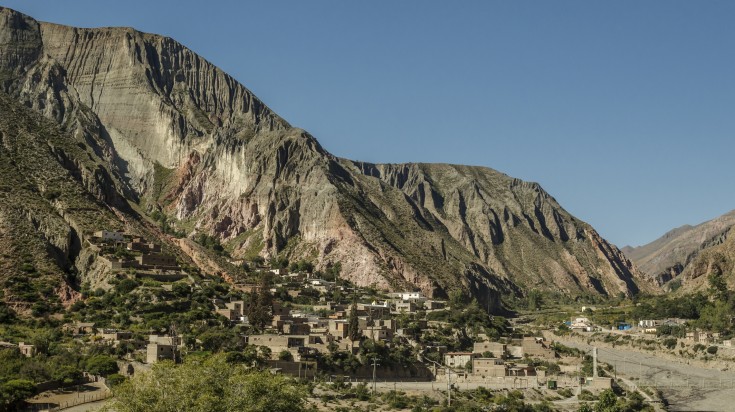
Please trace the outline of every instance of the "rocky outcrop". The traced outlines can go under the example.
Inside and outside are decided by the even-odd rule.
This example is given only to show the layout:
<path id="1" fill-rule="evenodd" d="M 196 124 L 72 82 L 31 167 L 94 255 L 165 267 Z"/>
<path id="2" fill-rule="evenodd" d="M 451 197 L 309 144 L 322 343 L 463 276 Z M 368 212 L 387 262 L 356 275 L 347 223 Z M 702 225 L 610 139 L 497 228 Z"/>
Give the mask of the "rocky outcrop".
<path id="1" fill-rule="evenodd" d="M 572 293 L 583 291 L 595 293 L 634 293 L 638 292 L 637 279 L 642 279 L 636 268 L 618 249 L 601 238 L 593 228 L 570 215 L 546 192 L 536 183 L 525 182 L 487 168 L 437 164 L 415 164 L 379 165 L 364 163 L 353 163 L 355 167 L 364 174 L 378 179 L 404 192 L 409 202 L 414 204 L 414 217 L 428 227 L 437 226 L 445 228 L 450 236 L 492 272 L 527 288 L 552 289 Z"/>
<path id="2" fill-rule="evenodd" d="M 343 276 L 361 285 L 373 284 L 384 289 L 409 288 L 440 296 L 457 287 L 472 293 L 490 306 L 497 305 L 501 294 L 522 294 L 532 288 L 575 294 L 629 294 L 656 289 L 627 260 L 588 225 L 571 216 L 537 184 L 520 181 L 487 168 L 428 164 L 380 165 L 356 162 L 331 156 L 308 132 L 291 127 L 238 82 L 172 39 L 123 28 L 81 29 L 39 22 L 11 10 L 0 8 L 0 40 L 0 69 L 4 74 L 3 87 L 13 98 L 58 124 L 82 152 L 66 147 L 52 149 L 57 162 L 98 202 L 135 221 L 135 213 L 125 207 L 132 201 L 147 212 L 160 211 L 173 218 L 173 225 L 191 235 L 201 231 L 217 237 L 231 249 L 235 258 L 282 255 L 315 260 L 320 269 L 340 262 Z M 203 259 L 188 241 L 179 244 L 193 259 Z"/>
<path id="3" fill-rule="evenodd" d="M 686 293 L 694 291 L 709 291 L 711 287 L 709 280 L 710 276 L 720 276 L 725 282 L 730 290 L 735 289 L 735 237 L 730 236 L 720 244 L 702 250 L 686 267 L 677 278 L 682 286 L 676 291 L 679 293 Z"/>
<path id="4" fill-rule="evenodd" d="M 642 271 L 655 278 L 662 284 L 666 283 L 676 278 L 687 269 L 690 265 L 702 253 L 725 242 L 730 236 L 731 231 L 735 223 L 735 210 L 714 219 L 695 226 L 686 225 L 669 231 L 660 238 L 646 245 L 634 248 L 630 247 L 623 248 L 623 252 L 635 262 Z"/>

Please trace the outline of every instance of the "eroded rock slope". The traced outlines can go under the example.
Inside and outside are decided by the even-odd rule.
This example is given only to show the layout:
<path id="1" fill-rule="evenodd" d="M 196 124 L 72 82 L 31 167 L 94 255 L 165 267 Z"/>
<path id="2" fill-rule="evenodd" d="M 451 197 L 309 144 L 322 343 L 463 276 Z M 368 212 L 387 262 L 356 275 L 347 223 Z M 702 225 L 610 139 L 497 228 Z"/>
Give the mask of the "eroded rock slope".
<path id="1" fill-rule="evenodd" d="M 58 124 L 61 132 L 78 142 L 96 166 L 83 169 L 95 176 L 79 182 L 96 201 L 119 213 L 128 213 L 131 205 L 147 214 L 159 211 L 171 217 L 177 229 L 190 235 L 203 232 L 221 239 L 235 258 L 283 256 L 315 260 L 320 268 L 340 262 L 343 276 L 361 285 L 374 284 L 383 288 L 418 288 L 431 295 L 444 295 L 449 289 L 462 288 L 489 304 L 497 304 L 501 293 L 521 294 L 532 288 L 573 294 L 624 294 L 657 290 L 618 249 L 601 238 L 592 227 L 570 215 L 537 184 L 520 181 L 488 168 L 431 164 L 373 165 L 333 157 L 307 132 L 290 126 L 237 81 L 172 39 L 125 28 L 82 29 L 40 22 L 9 9 L 0 8 L 0 84 L 7 95 Z M 75 163 L 75 158 L 62 156 L 61 163 Z"/>

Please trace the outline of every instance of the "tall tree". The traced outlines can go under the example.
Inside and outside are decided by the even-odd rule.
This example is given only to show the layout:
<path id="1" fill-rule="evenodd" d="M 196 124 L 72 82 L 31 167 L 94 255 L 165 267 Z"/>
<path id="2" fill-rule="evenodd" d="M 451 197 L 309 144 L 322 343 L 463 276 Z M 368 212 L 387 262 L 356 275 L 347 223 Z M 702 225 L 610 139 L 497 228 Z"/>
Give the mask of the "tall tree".
<path id="1" fill-rule="evenodd" d="M 250 307 L 248 313 L 248 322 L 254 327 L 260 330 L 264 329 L 265 325 L 272 321 L 273 297 L 270 292 L 270 280 L 268 276 L 262 273 L 260 284 L 258 290 L 253 293 Z"/>
<path id="2" fill-rule="evenodd" d="M 349 318 L 348 331 L 348 335 L 349 339 L 353 342 L 359 340 L 361 336 L 361 332 L 359 328 L 359 320 L 357 314 L 357 297 L 356 293 L 353 293 L 352 305 L 351 305 Z"/>

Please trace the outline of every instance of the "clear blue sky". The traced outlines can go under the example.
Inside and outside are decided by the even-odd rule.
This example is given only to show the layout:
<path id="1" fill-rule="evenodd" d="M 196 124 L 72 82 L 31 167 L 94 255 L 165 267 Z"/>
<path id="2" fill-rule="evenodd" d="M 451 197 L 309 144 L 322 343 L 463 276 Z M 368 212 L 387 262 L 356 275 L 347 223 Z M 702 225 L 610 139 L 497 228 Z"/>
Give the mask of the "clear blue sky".
<path id="1" fill-rule="evenodd" d="M 375 162 L 445 162 L 488 166 L 519 178 L 540 182 L 567 210 L 596 227 L 602 235 L 620 246 L 644 244 L 678 225 L 699 223 L 735 208 L 735 1 L 464 1 L 302 1 L 116 1 L 0 0 L 1 4 L 27 13 L 40 20 L 79 26 L 129 26 L 174 37 L 237 78 L 292 124 L 309 130 L 328 150 L 339 156 Z"/>

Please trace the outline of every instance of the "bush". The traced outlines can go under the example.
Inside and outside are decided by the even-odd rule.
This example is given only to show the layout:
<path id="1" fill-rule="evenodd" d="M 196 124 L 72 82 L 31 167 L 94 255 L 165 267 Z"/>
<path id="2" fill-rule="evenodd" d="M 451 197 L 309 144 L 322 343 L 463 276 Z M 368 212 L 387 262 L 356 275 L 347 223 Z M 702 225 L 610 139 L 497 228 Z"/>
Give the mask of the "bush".
<path id="1" fill-rule="evenodd" d="M 573 396 L 574 395 L 572 390 L 569 388 L 559 388 L 557 392 L 561 397 L 565 398 L 569 398 Z"/>
<path id="2" fill-rule="evenodd" d="M 711 346 L 707 348 L 707 352 L 710 354 L 716 354 L 718 350 L 717 346 Z"/>
<path id="3" fill-rule="evenodd" d="M 128 278 L 126 278 L 119 282 L 115 287 L 116 291 L 120 294 L 127 294 L 131 292 L 137 288 L 141 284 L 137 280 Z"/>
<path id="4" fill-rule="evenodd" d="M 588 390 L 582 390 L 578 397 L 579 401 L 593 401 L 597 400 L 597 397 Z"/>
<path id="5" fill-rule="evenodd" d="M 662 343 L 665 347 L 669 349 L 673 349 L 676 347 L 677 343 L 678 342 L 676 338 L 666 338 Z"/>
<path id="6" fill-rule="evenodd" d="M 116 386 L 124 382 L 125 382 L 126 378 L 125 376 L 115 373 L 110 375 L 107 378 L 107 384 L 111 386 Z"/>

